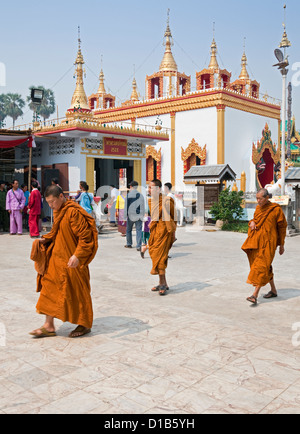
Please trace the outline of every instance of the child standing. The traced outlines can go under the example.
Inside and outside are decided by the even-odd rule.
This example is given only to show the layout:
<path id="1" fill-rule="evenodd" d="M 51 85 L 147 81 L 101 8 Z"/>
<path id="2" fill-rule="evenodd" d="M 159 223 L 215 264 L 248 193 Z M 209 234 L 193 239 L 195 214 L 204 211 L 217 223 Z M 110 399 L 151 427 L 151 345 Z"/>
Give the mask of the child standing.
<path id="1" fill-rule="evenodd" d="M 142 242 L 142 244 L 141 252 L 140 253 L 142 258 L 144 259 L 144 255 L 146 251 L 148 248 L 148 241 L 150 237 L 150 229 L 151 217 L 147 214 L 146 213 L 143 222 Z"/>

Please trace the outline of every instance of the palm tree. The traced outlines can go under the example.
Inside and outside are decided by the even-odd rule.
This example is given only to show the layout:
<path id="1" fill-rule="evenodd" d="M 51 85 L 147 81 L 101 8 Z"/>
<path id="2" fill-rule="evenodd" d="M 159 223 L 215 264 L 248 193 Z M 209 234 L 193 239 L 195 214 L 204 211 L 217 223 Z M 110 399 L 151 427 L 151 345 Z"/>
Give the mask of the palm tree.
<path id="1" fill-rule="evenodd" d="M 4 126 L 4 119 L 5 119 L 7 115 L 6 110 L 6 99 L 7 99 L 5 94 L 1 94 L 0 97 L 0 128 L 3 128 Z"/>
<path id="2" fill-rule="evenodd" d="M 13 130 L 15 127 L 15 122 L 19 117 L 23 115 L 23 113 L 22 109 L 23 109 L 25 105 L 25 101 L 23 100 L 21 95 L 17 94 L 7 93 L 9 94 L 6 94 L 5 109 L 5 114 L 13 119 Z"/>
<path id="3" fill-rule="evenodd" d="M 55 101 L 54 92 L 50 89 L 46 89 L 42 86 L 34 87 L 36 86 L 31 86 L 29 89 L 31 94 L 31 89 L 40 89 L 44 90 L 44 96 L 42 101 L 40 105 L 38 106 L 31 102 L 31 96 L 27 96 L 27 101 L 31 103 L 29 103 L 29 108 L 35 112 L 36 109 L 36 114 L 40 116 L 44 119 L 44 123 L 55 111 Z"/>

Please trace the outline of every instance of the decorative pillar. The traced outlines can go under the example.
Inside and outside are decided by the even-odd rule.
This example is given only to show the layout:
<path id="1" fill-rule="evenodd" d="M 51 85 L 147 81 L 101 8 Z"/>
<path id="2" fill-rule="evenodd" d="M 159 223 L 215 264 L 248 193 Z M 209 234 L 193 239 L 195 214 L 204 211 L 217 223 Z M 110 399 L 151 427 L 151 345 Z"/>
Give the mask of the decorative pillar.
<path id="1" fill-rule="evenodd" d="M 142 169 L 141 160 L 134 160 L 134 180 L 138 182 L 139 186 L 141 186 L 142 182 Z"/>
<path id="2" fill-rule="evenodd" d="M 131 120 L 132 128 L 135 129 L 136 125 L 136 118 L 131 118 Z"/>
<path id="3" fill-rule="evenodd" d="M 176 116 L 176 112 L 172 112 L 171 114 L 170 112 L 171 122 L 171 182 L 173 186 L 174 187 L 175 187 L 176 177 L 176 155 L 175 138 L 176 138 L 175 134 Z"/>
<path id="4" fill-rule="evenodd" d="M 89 186 L 89 191 L 94 194 L 95 188 L 94 174 L 95 168 L 95 159 L 90 157 L 86 157 L 86 181 Z"/>
<path id="5" fill-rule="evenodd" d="M 246 173 L 243 171 L 241 174 L 241 183 L 240 190 L 244 192 L 245 194 L 246 190 Z"/>
<path id="6" fill-rule="evenodd" d="M 218 105 L 217 106 L 217 164 L 225 164 L 225 110 L 226 106 L 222 104 Z"/>

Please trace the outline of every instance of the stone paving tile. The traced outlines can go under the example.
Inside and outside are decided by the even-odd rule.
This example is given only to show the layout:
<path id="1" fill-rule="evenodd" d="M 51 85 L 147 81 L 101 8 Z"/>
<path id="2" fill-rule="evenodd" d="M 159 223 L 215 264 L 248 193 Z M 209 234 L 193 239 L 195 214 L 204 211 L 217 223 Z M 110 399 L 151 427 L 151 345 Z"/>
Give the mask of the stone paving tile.
<path id="1" fill-rule="evenodd" d="M 29 257 L 32 241 L 28 236 L 15 238 L 0 234 L 0 250 L 5 246 L 6 255 L 1 258 L 0 281 L 0 324 L 5 328 L 5 344 L 0 338 L 0 414 L 57 414 L 68 413 L 111 414 L 270 413 L 300 413 L 299 346 L 295 334 L 300 328 L 291 329 L 300 322 L 300 280 L 297 274 L 300 251 L 300 238 L 287 238 L 285 256 L 275 258 L 274 267 L 279 296 L 276 300 L 268 301 L 261 298 L 257 307 L 250 306 L 245 300 L 252 290 L 245 282 L 248 272 L 248 261 L 240 248 L 245 238 L 243 234 L 190 231 L 180 228 L 177 235 L 178 240 L 171 252 L 168 271 L 169 294 L 163 298 L 149 291 L 157 279 L 149 274 L 150 262 L 148 255 L 143 262 L 135 248 L 128 252 L 123 250 L 123 240 L 118 233 L 100 236 L 100 248 L 91 266 L 91 278 L 95 318 L 92 333 L 83 339 L 69 340 L 68 335 L 74 326 L 56 321 L 58 336 L 52 339 L 34 340 L 27 333 L 42 324 L 42 320 L 35 312 L 35 305 L 39 295 L 35 293 L 35 271 Z M 22 276 L 22 280 L 13 280 L 16 275 Z"/>

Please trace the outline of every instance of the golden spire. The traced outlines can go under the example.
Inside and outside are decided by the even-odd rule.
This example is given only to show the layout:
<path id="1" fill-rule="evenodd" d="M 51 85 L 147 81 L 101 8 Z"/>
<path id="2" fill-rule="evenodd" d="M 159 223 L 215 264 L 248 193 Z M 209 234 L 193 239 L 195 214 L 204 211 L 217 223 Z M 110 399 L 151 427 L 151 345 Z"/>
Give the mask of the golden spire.
<path id="1" fill-rule="evenodd" d="M 76 69 L 75 73 L 76 77 L 76 88 L 74 92 L 69 110 L 77 109 L 90 110 L 90 108 L 88 104 L 88 100 L 84 89 L 83 76 L 83 67 L 84 61 L 83 56 L 81 50 L 80 27 L 78 27 L 78 50 L 77 57 L 75 63 Z"/>
<path id="2" fill-rule="evenodd" d="M 168 71 L 177 72 L 178 68 L 173 56 L 171 48 L 173 44 L 172 35 L 169 24 L 169 17 L 170 9 L 168 9 L 168 15 L 167 26 L 166 31 L 164 37 L 165 41 L 164 42 L 165 48 L 166 46 L 165 51 L 163 59 L 160 65 L 160 71 Z"/>
<path id="3" fill-rule="evenodd" d="M 219 69 L 219 67 L 216 55 L 217 55 L 217 47 L 214 37 L 211 46 L 211 57 L 209 67 L 209 69 Z"/>
<path id="4" fill-rule="evenodd" d="M 246 66 L 247 68 L 247 57 L 245 51 L 245 38 L 244 40 L 244 52 L 241 60 L 241 64 L 242 68 L 239 78 L 241 80 L 249 80 L 250 78 Z"/>
<path id="5" fill-rule="evenodd" d="M 100 72 L 99 79 L 99 86 L 98 91 L 97 93 L 101 95 L 107 94 L 106 93 L 104 82 L 104 75 L 102 67 Z"/>
<path id="6" fill-rule="evenodd" d="M 215 41 L 215 21 L 213 24 L 213 40 L 211 46 L 211 52 L 210 50 L 211 57 L 210 62 L 208 68 L 211 69 L 219 69 L 219 67 L 217 59 L 217 45 Z"/>
<path id="7" fill-rule="evenodd" d="M 99 87 L 97 92 L 99 95 L 103 95 L 106 94 L 106 91 L 104 83 L 104 79 L 103 64 L 103 57 L 101 54 L 101 70 L 99 76 Z"/>
<path id="8" fill-rule="evenodd" d="M 139 99 L 137 89 L 137 85 L 135 77 L 134 76 L 132 84 L 132 88 L 131 101 L 138 101 Z"/>
<path id="9" fill-rule="evenodd" d="M 284 30 L 283 35 L 281 42 L 279 46 L 281 48 L 286 48 L 291 47 L 291 43 L 288 39 L 286 29 L 286 23 L 285 25 L 286 19 L 286 5 L 284 5 L 284 21 L 283 26 Z"/>

